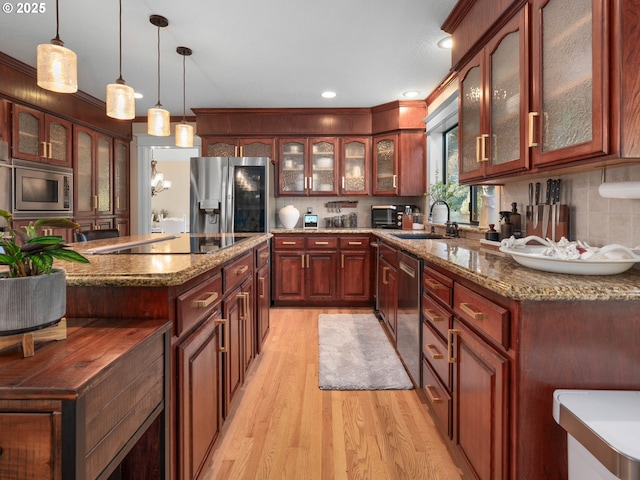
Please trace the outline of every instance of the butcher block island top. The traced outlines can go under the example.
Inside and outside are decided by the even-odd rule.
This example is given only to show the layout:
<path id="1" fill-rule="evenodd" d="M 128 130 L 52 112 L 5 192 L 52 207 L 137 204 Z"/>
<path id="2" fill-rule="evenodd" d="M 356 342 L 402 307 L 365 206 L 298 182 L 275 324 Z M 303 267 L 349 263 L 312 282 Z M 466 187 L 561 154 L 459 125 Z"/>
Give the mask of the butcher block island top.
<path id="1" fill-rule="evenodd" d="M 56 264 L 67 272 L 67 286 L 153 287 L 181 285 L 203 273 L 221 265 L 267 240 L 271 234 L 197 234 L 163 235 L 155 234 L 131 236 L 71 244 L 71 248 L 83 254 L 90 260 L 90 264 L 60 262 Z"/>
<path id="2" fill-rule="evenodd" d="M 351 229 L 286 230 L 282 229 L 271 230 L 273 234 L 321 235 L 372 234 L 389 245 L 427 261 L 429 265 L 437 266 L 486 288 L 509 299 L 522 301 L 581 300 L 611 300 L 634 301 L 640 300 L 640 270 L 633 268 L 624 273 L 615 275 L 578 275 L 549 273 L 528 268 L 520 265 L 510 258 L 487 252 L 476 239 L 456 238 L 425 240 L 398 239 L 394 234 L 419 234 L 425 231 L 410 231 L 361 228 Z"/>

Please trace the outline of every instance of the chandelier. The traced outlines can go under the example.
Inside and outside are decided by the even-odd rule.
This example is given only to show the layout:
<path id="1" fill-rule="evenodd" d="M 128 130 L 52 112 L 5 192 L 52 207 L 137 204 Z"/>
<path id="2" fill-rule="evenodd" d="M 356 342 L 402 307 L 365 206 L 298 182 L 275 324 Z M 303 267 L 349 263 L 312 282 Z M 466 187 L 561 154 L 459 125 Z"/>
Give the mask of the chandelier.
<path id="1" fill-rule="evenodd" d="M 152 196 L 155 196 L 162 191 L 170 189 L 172 184 L 170 180 L 165 180 L 163 174 L 157 170 L 157 161 L 153 157 L 153 151 L 152 149 L 151 170 L 151 192 Z"/>

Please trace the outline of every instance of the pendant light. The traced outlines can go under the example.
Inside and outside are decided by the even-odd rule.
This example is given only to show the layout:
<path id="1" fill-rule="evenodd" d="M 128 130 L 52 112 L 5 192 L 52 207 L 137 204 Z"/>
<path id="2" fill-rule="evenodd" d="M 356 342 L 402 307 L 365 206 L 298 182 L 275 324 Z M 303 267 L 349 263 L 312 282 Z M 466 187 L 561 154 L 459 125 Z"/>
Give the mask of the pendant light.
<path id="1" fill-rule="evenodd" d="M 59 37 L 59 27 L 58 0 L 56 0 L 56 36 L 52 39 L 50 44 L 41 44 L 37 46 L 37 85 L 44 89 L 60 93 L 73 93 L 77 91 L 77 57 L 75 53 L 66 47 Z"/>
<path id="2" fill-rule="evenodd" d="M 186 69 L 185 64 L 186 56 L 190 56 L 193 52 L 190 48 L 181 46 L 176 49 L 177 53 L 183 56 L 183 115 L 182 122 L 176 126 L 175 134 L 176 140 L 176 146 L 181 147 L 193 147 L 194 139 L 194 134 L 193 127 L 186 122 Z"/>
<path id="3" fill-rule="evenodd" d="M 119 78 L 113 83 L 106 86 L 106 115 L 116 119 L 127 120 L 135 118 L 135 108 L 134 89 L 126 85 L 122 77 L 122 0 L 120 0 L 119 5 Z"/>
<path id="4" fill-rule="evenodd" d="M 158 15 L 150 15 L 150 22 L 158 28 L 158 100 L 155 107 L 148 109 L 148 134 L 156 136 L 170 136 L 170 115 L 168 110 L 163 109 L 160 100 L 160 28 L 168 26 L 169 22 L 165 17 Z"/>

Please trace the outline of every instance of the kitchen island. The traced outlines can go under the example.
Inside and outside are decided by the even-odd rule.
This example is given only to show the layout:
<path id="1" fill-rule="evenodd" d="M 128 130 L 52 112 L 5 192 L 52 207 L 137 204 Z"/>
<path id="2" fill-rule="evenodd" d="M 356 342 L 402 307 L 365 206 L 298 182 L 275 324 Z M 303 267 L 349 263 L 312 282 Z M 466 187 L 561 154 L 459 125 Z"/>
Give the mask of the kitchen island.
<path id="1" fill-rule="evenodd" d="M 607 276 L 589 276 L 546 273 L 521 266 L 512 259 L 485 251 L 477 240 L 458 238 L 423 240 L 402 239 L 395 236 L 399 231 L 361 229 L 310 230 L 274 230 L 274 245 L 302 236 L 311 239 L 329 235 L 373 235 L 380 246 L 378 277 L 380 310 L 385 324 L 393 326 L 395 317 L 403 315 L 402 287 L 397 284 L 400 250 L 422 259 L 422 291 L 420 321 L 422 373 L 421 384 L 424 399 L 459 465 L 465 469 L 469 478 L 527 480 L 567 478 L 566 433 L 552 419 L 553 393 L 555 389 L 639 389 L 640 345 L 640 271 L 634 268 L 622 274 Z M 392 327 L 387 327 L 393 342 Z"/>
<path id="2" fill-rule="evenodd" d="M 67 273 L 67 318 L 106 318 L 113 322 L 128 319 L 163 319 L 172 321 L 170 334 L 171 478 L 180 479 L 197 478 L 206 464 L 226 418 L 268 331 L 269 325 L 269 284 L 270 278 L 269 245 L 270 234 L 206 234 L 159 235 L 153 234 L 71 244 L 72 248 L 82 253 L 90 260 L 90 264 L 60 263 Z"/>

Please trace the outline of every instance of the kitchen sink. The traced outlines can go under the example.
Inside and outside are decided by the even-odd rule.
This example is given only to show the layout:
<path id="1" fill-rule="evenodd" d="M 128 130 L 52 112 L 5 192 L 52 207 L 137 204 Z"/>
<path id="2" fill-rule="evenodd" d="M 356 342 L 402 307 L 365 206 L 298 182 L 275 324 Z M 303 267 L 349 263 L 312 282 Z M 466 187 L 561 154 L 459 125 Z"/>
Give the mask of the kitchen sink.
<path id="1" fill-rule="evenodd" d="M 434 233 L 392 233 L 391 235 L 399 239 L 414 240 L 438 239 L 443 239 L 450 238 L 443 235 Z"/>

